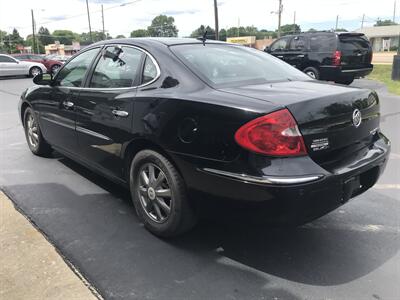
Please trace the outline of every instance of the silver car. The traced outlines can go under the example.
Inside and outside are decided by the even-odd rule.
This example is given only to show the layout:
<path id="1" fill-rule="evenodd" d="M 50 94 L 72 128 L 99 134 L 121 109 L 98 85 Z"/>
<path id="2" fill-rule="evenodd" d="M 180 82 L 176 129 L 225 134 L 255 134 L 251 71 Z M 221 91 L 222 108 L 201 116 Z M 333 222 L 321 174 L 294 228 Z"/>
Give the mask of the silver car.
<path id="1" fill-rule="evenodd" d="M 47 72 L 46 68 L 43 64 L 35 62 L 20 61 L 8 55 L 0 54 L 0 76 L 12 76 L 23 75 L 33 77 L 40 74 Z"/>

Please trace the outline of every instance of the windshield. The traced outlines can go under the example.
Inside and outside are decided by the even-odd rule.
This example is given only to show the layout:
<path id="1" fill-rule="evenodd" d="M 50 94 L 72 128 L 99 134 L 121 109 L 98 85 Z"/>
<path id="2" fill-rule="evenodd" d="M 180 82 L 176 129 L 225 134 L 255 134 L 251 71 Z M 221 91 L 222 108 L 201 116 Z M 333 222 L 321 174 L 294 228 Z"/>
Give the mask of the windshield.
<path id="1" fill-rule="evenodd" d="M 249 84 L 259 84 L 271 82 L 303 80 L 312 80 L 308 76 L 286 63 L 264 52 L 254 49 L 241 46 L 227 45 L 207 44 L 204 46 L 201 44 L 189 44 L 185 45 L 178 45 L 170 47 L 174 54 L 197 75 L 212 86 L 225 86 Z"/>

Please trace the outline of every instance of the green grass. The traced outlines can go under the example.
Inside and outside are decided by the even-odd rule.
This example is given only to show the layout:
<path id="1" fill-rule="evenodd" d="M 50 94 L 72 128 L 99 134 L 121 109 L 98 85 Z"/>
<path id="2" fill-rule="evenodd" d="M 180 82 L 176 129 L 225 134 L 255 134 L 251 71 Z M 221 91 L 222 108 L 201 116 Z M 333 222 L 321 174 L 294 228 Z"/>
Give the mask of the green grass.
<path id="1" fill-rule="evenodd" d="M 400 95 L 400 81 L 395 81 L 391 80 L 392 66 L 393 65 L 374 65 L 373 71 L 371 73 L 367 78 L 379 81 L 385 84 L 390 92 L 395 94 Z"/>

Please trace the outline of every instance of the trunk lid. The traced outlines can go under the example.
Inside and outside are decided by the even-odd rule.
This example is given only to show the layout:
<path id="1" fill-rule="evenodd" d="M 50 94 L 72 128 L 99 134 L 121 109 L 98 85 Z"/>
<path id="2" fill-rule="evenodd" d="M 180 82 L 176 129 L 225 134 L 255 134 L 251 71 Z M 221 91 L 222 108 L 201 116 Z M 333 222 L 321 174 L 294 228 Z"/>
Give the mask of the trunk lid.
<path id="1" fill-rule="evenodd" d="M 285 82 L 220 89 L 226 92 L 242 95 L 267 101 L 289 109 L 296 120 L 305 142 L 309 156 L 326 169 L 331 171 L 343 163 L 343 159 L 364 149 L 374 141 L 379 125 L 379 101 L 376 93 L 367 90 L 320 83 L 312 81 L 298 82 Z M 356 123 L 352 115 L 358 110 L 361 114 L 361 125 Z"/>
<path id="2" fill-rule="evenodd" d="M 343 69 L 348 69 L 363 68 L 370 67 L 372 59 L 372 49 L 370 43 L 364 34 L 354 33 L 344 33 L 338 35 L 338 50 L 341 51 L 341 65 Z"/>

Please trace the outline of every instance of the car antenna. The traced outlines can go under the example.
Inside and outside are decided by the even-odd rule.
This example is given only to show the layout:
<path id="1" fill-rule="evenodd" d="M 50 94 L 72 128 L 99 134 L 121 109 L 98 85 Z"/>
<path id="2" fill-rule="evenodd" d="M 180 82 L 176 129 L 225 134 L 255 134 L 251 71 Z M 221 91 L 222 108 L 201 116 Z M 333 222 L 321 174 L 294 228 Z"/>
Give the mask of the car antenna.
<path id="1" fill-rule="evenodd" d="M 203 36 L 198 38 L 199 41 L 200 39 L 203 43 L 203 46 L 205 46 L 205 42 L 207 38 L 206 39 L 208 31 L 206 30 L 203 35 Z"/>

